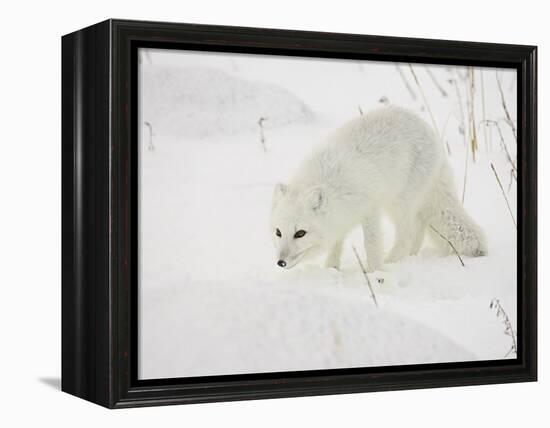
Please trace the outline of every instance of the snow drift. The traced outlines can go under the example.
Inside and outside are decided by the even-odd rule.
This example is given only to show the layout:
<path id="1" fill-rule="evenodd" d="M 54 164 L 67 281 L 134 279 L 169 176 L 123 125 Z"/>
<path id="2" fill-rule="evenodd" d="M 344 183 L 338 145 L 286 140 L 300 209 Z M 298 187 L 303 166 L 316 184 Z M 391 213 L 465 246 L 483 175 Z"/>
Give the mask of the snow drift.
<path id="1" fill-rule="evenodd" d="M 154 132 L 158 135 L 172 135 L 203 138 L 213 136 L 226 136 L 244 132 L 258 130 L 258 120 L 262 117 L 267 118 L 266 127 L 275 128 L 292 124 L 306 123 L 315 118 L 312 110 L 303 102 L 288 91 L 274 84 L 250 81 L 236 77 L 222 71 L 205 67 L 166 67 L 160 68 L 150 67 L 144 69 L 141 75 L 141 92 L 140 99 L 148 101 L 141 104 L 140 123 L 146 121 L 152 124 Z"/>
<path id="2" fill-rule="evenodd" d="M 162 292 L 144 293 L 144 298 L 148 307 L 158 309 L 144 311 L 143 334 L 150 339 L 141 350 L 142 363 L 140 369 L 150 377 L 175 377 L 321 369 L 474 360 L 475 356 L 439 332 L 396 313 L 375 307 L 365 288 L 350 290 L 355 299 L 348 298 L 350 292 L 330 286 L 282 286 L 272 283 L 256 283 L 254 287 L 241 287 L 217 283 L 197 283 L 183 287 L 178 284 Z"/>

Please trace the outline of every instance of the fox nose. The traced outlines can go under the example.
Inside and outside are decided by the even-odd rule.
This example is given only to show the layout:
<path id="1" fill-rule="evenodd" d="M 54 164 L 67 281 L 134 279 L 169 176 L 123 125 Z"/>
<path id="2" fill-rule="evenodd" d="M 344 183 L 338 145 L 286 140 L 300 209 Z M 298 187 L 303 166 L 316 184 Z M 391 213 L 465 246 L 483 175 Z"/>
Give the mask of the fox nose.
<path id="1" fill-rule="evenodd" d="M 277 265 L 281 267 L 285 267 L 286 266 L 286 262 L 283 260 L 279 260 L 277 263 Z"/>

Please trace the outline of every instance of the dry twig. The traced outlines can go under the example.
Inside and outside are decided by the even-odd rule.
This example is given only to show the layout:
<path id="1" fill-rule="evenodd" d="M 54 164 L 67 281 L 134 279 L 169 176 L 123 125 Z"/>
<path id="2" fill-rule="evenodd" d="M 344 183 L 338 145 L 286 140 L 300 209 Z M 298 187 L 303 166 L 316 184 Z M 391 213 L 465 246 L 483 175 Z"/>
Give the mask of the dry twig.
<path id="1" fill-rule="evenodd" d="M 462 266 L 465 267 L 465 265 L 459 253 L 454 246 L 451 241 L 447 238 L 431 225 L 429 225 L 432 230 L 448 243 L 458 258 Z"/>
<path id="2" fill-rule="evenodd" d="M 424 105 L 426 108 L 430 116 L 432 123 L 434 129 L 438 137 L 439 140 L 440 138 L 440 134 L 434 117 L 424 92 L 415 72 L 413 68 L 412 64 L 408 63 L 412 75 L 418 88 L 420 93 L 423 100 Z"/>
<path id="3" fill-rule="evenodd" d="M 497 128 L 499 135 L 500 139 L 501 147 L 505 153 L 506 157 L 512 168 L 514 174 L 514 178 L 517 178 L 517 168 L 515 162 L 513 161 L 511 156 L 509 152 L 502 133 L 500 126 L 498 122 L 493 120 L 486 120 L 485 122 L 486 126 L 489 125 L 493 125 Z"/>
<path id="4" fill-rule="evenodd" d="M 372 298 L 376 307 L 378 307 L 378 305 L 376 297 L 369 278 L 365 268 L 355 247 L 353 245 L 352 248 L 354 252 L 359 265 L 368 285 L 371 295 Z"/>
<path id="5" fill-rule="evenodd" d="M 497 313 L 497 317 L 502 318 L 505 326 L 505 334 L 511 337 L 512 341 L 511 347 L 504 357 L 506 358 L 512 351 L 518 356 L 517 343 L 516 336 L 509 318 L 506 312 L 502 306 L 499 299 L 494 298 L 490 303 L 490 309 L 496 309 Z"/>
<path id="6" fill-rule="evenodd" d="M 436 78 L 429 67 L 426 68 L 427 73 L 433 82 L 436 87 L 440 92 L 443 97 L 448 97 L 448 95 L 444 88 L 440 85 Z"/>
<path id="7" fill-rule="evenodd" d="M 517 224 L 513 214 L 507 197 L 499 177 L 493 164 L 494 163 L 491 163 L 491 167 L 504 197 L 507 207 L 514 224 L 517 230 Z"/>
<path id="8" fill-rule="evenodd" d="M 396 65 L 396 68 L 403 82 L 413 101 L 416 102 L 417 98 L 416 94 L 413 90 L 409 84 L 409 83 L 399 65 Z"/>
<path id="9" fill-rule="evenodd" d="M 504 111 L 505 112 L 506 122 L 510 127 L 512 130 L 514 137 L 517 143 L 517 133 L 516 128 L 510 114 L 506 103 L 499 76 L 498 77 L 498 72 L 496 72 L 496 76 L 497 84 L 501 99 L 501 103 Z"/>
<path id="10" fill-rule="evenodd" d="M 267 120 L 267 117 L 260 117 L 259 121 L 258 119 L 258 124 L 260 128 L 260 141 L 264 152 L 267 152 L 267 147 L 265 143 L 265 138 L 263 126 L 263 122 Z"/>

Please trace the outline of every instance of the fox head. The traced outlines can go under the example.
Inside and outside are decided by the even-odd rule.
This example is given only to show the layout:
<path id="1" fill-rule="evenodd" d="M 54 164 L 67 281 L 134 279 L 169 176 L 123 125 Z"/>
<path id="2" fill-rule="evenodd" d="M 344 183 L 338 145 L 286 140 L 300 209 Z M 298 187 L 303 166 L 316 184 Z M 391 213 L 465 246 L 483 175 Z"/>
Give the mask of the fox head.
<path id="1" fill-rule="evenodd" d="M 292 268 L 301 261 L 317 254 L 325 245 L 325 229 L 324 224 L 327 202 L 325 193 L 322 188 L 317 187 L 306 190 L 291 189 L 288 185 L 280 183 L 275 186 L 273 198 L 271 217 L 271 232 L 276 252 L 276 262 L 278 266 L 288 269 Z"/>

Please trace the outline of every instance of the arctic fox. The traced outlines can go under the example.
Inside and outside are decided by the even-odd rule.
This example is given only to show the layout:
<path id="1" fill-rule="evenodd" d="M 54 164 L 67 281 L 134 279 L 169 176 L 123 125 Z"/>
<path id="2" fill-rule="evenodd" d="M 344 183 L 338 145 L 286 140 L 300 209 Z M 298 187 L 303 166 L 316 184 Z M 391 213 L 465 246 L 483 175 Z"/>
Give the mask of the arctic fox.
<path id="1" fill-rule="evenodd" d="M 274 191 L 271 218 L 271 229 L 276 252 L 276 263 L 287 270 L 304 259 L 327 252 L 326 267 L 339 268 L 343 241 L 350 230 L 360 224 L 363 232 L 368 271 L 380 270 L 383 262 L 381 215 L 386 213 L 395 226 L 395 242 L 384 263 L 394 263 L 406 256 L 417 254 L 422 244 L 426 231 L 433 236 L 433 241 L 446 255 L 452 251 L 448 243 L 437 232 L 449 240 L 460 254 L 471 256 L 487 255 L 486 241 L 482 230 L 465 211 L 457 197 L 453 176 L 438 138 L 426 123 L 412 112 L 398 107 L 386 107 L 371 112 L 347 123 L 336 131 L 303 162 L 288 184 L 276 184 Z"/>

